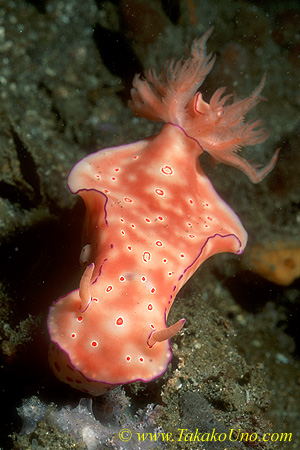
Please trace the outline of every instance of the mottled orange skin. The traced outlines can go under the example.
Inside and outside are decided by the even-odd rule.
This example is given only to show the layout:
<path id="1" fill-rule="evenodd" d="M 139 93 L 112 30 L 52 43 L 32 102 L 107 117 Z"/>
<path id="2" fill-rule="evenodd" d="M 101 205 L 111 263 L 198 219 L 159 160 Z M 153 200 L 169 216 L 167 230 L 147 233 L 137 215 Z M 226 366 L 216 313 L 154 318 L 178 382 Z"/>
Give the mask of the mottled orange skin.
<path id="1" fill-rule="evenodd" d="M 204 54 L 207 35 L 193 44 L 191 57 L 185 62 L 171 63 L 173 78 L 166 70 L 158 77 L 154 71 L 148 72 L 146 81 L 135 78 L 131 106 L 138 113 L 148 118 L 167 122 L 158 135 L 128 145 L 102 150 L 86 157 L 75 166 L 68 177 L 71 192 L 81 195 L 86 205 L 86 217 L 84 229 L 84 251 L 81 260 L 90 268 L 85 271 L 80 288 L 57 300 L 50 308 L 48 326 L 52 343 L 49 354 L 50 364 L 58 378 L 76 388 L 96 396 L 115 386 L 139 380 L 146 382 L 158 377 L 165 371 L 172 356 L 169 340 L 170 332 L 162 341 L 154 339 L 156 330 L 165 330 L 168 313 L 178 291 L 205 259 L 216 253 L 225 252 L 241 253 L 246 245 L 247 235 L 239 219 L 215 191 L 202 169 L 198 158 L 204 150 L 211 152 L 215 149 L 214 158 L 240 168 L 255 182 L 264 177 L 274 163 L 274 158 L 267 168 L 257 171 L 234 153 L 240 141 L 251 143 L 262 141 L 262 134 L 252 125 L 235 118 L 238 108 L 227 111 L 220 92 L 212 98 L 212 105 L 205 103 L 195 90 L 212 66 L 212 60 Z M 247 112 L 257 100 L 260 87 L 251 97 L 240 102 L 242 112 Z M 223 117 L 232 122 L 232 128 L 221 133 Z"/>

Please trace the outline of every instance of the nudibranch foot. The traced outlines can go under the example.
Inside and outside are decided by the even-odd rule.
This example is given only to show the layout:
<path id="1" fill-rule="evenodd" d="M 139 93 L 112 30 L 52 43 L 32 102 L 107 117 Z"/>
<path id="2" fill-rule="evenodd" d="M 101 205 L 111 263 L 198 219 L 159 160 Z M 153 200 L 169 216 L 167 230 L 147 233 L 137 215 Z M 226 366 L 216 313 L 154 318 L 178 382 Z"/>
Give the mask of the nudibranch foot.
<path id="1" fill-rule="evenodd" d="M 86 377 L 79 371 L 75 369 L 65 352 L 60 349 L 58 345 L 51 343 L 49 347 L 49 353 L 48 355 L 50 368 L 59 380 L 70 385 L 70 386 L 87 394 L 95 396 L 103 395 L 105 393 L 118 386 L 106 383 L 102 383 L 98 381 L 94 381 Z"/>

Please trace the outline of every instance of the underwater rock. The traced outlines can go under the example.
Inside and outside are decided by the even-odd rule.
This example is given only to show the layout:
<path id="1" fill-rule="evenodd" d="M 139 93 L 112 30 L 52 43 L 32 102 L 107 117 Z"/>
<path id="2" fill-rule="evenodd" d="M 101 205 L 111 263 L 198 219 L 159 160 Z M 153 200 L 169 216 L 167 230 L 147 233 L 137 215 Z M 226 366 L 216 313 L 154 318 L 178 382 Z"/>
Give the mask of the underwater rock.
<path id="1" fill-rule="evenodd" d="M 51 404 L 45 403 L 35 396 L 23 401 L 22 407 L 17 408 L 18 413 L 22 420 L 22 429 L 16 437 L 17 443 L 23 435 L 31 435 L 36 429 L 39 422 L 43 421 L 48 425 L 57 427 L 59 431 L 72 436 L 77 443 L 84 443 L 88 450 L 112 449 L 117 450 L 127 450 L 154 449 L 159 442 L 160 448 L 164 445 L 158 434 L 163 430 L 157 427 L 156 420 L 160 415 L 161 407 L 150 404 L 144 409 L 138 411 L 134 416 L 129 412 L 130 403 L 122 389 L 116 389 L 104 402 L 98 409 L 95 415 L 101 417 L 101 423 L 94 415 L 91 398 L 82 398 L 77 407 L 65 406 L 60 409 Z M 30 439 L 33 446 L 40 448 L 36 432 Z M 152 440 L 150 436 L 157 436 Z M 146 437 L 141 439 L 141 435 Z"/>

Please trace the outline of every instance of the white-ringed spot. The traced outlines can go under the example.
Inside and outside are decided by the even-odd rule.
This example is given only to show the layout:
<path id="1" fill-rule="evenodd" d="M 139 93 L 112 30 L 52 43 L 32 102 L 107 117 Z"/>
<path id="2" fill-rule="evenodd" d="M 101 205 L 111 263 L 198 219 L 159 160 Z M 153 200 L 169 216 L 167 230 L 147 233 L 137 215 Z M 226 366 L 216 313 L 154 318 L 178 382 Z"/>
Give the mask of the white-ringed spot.
<path id="1" fill-rule="evenodd" d="M 92 347 L 97 347 L 98 346 L 98 342 L 96 341 L 92 341 L 91 344 Z"/>
<path id="2" fill-rule="evenodd" d="M 153 294 L 156 292 L 156 288 L 154 287 L 153 287 L 150 289 L 150 293 Z"/>
<path id="3" fill-rule="evenodd" d="M 126 361 L 129 361 L 127 362 L 131 361 L 131 357 L 129 355 L 127 356 L 126 357 Z"/>
<path id="4" fill-rule="evenodd" d="M 162 261 L 163 263 L 167 263 L 168 261 L 165 257 Z"/>
<path id="5" fill-rule="evenodd" d="M 123 235 L 125 235 L 125 231 L 123 230 L 122 229 L 120 233 Z"/>
<path id="6" fill-rule="evenodd" d="M 210 227 L 206 224 L 203 226 L 206 228 Z"/>
<path id="7" fill-rule="evenodd" d="M 124 197 L 124 201 L 128 203 L 132 203 L 134 201 L 132 199 L 128 197 Z"/>
<path id="8" fill-rule="evenodd" d="M 82 316 L 80 316 L 77 318 L 78 322 L 81 322 L 83 320 Z"/>
<path id="9" fill-rule="evenodd" d="M 173 173 L 174 172 L 172 167 L 167 165 L 164 166 L 160 169 L 163 174 L 168 175 L 172 175 Z"/>
<path id="10" fill-rule="evenodd" d="M 185 258 L 185 254 L 182 253 L 178 256 L 180 256 L 180 258 Z"/>
<path id="11" fill-rule="evenodd" d="M 148 224 L 149 223 L 152 221 L 148 218 L 145 218 L 145 220 Z"/>
<path id="12" fill-rule="evenodd" d="M 143 363 L 144 362 L 144 358 L 142 356 L 141 358 L 140 356 L 139 361 Z"/>
<path id="13" fill-rule="evenodd" d="M 107 293 L 111 292 L 113 290 L 113 286 L 112 285 L 108 285 L 105 290 Z"/>
<path id="14" fill-rule="evenodd" d="M 189 199 L 189 203 L 192 204 L 194 204 L 194 201 L 191 199 Z"/>
<path id="15" fill-rule="evenodd" d="M 172 276 L 174 273 L 175 272 L 168 272 L 168 276 Z"/>
<path id="16" fill-rule="evenodd" d="M 136 226 L 135 224 L 131 224 L 131 226 L 133 229 L 137 227 Z"/>
<path id="17" fill-rule="evenodd" d="M 207 218 L 209 221 L 213 221 L 213 219 L 212 218 L 208 216 Z"/>
<path id="18" fill-rule="evenodd" d="M 160 247 L 164 244 L 159 240 L 158 240 L 155 242 L 156 246 Z"/>
<path id="19" fill-rule="evenodd" d="M 117 172 L 121 169 L 119 168 L 115 168 L 114 171 Z"/>
<path id="20" fill-rule="evenodd" d="M 138 156 L 136 154 L 133 158 L 134 160 L 138 159 Z"/>
<path id="21" fill-rule="evenodd" d="M 101 178 L 99 174 L 97 174 L 96 173 L 95 178 L 99 180 Z"/>
<path id="22" fill-rule="evenodd" d="M 113 181 L 116 181 L 116 177 L 111 177 L 112 182 Z"/>
<path id="23" fill-rule="evenodd" d="M 120 218 L 120 222 L 124 223 L 124 219 L 122 218 Z"/>
<path id="24" fill-rule="evenodd" d="M 107 189 L 104 189 L 105 194 L 106 193 L 107 193 L 111 192 Z"/>
<path id="25" fill-rule="evenodd" d="M 150 302 L 147 307 L 148 310 L 151 311 L 153 310 L 153 306 Z"/>
<path id="26" fill-rule="evenodd" d="M 143 253 L 143 261 L 147 263 L 148 262 L 151 260 L 151 256 L 150 252 L 146 251 Z"/>
<path id="27" fill-rule="evenodd" d="M 189 222 L 187 222 L 187 225 L 190 227 L 192 227 L 192 224 Z"/>
<path id="28" fill-rule="evenodd" d="M 164 221 L 164 217 L 160 216 L 159 216 L 156 218 L 160 221 Z"/>
<path id="29" fill-rule="evenodd" d="M 145 282 L 147 278 L 144 276 L 142 276 L 141 279 L 142 282 Z"/>
<path id="30" fill-rule="evenodd" d="M 195 238 L 195 235 L 191 234 L 189 234 L 188 237 L 192 239 Z"/>
<path id="31" fill-rule="evenodd" d="M 99 301 L 98 298 L 92 298 L 92 302 L 93 301 L 97 303 Z"/>
<path id="32" fill-rule="evenodd" d="M 72 338 L 75 338 L 76 336 L 75 332 L 74 334 L 73 332 L 71 335 Z"/>
<path id="33" fill-rule="evenodd" d="M 129 245 L 128 244 L 127 248 L 130 252 L 132 249 L 133 248 Z"/>
<path id="34" fill-rule="evenodd" d="M 154 324 L 150 324 L 150 328 L 155 329 L 155 328 Z"/>
<path id="35" fill-rule="evenodd" d="M 155 191 L 156 194 L 160 196 L 164 196 L 165 194 L 164 190 L 160 189 L 161 188 L 156 188 Z"/>
<path id="36" fill-rule="evenodd" d="M 119 279 L 120 282 L 124 282 L 125 281 L 125 277 L 124 276 L 120 276 Z"/>
<path id="37" fill-rule="evenodd" d="M 116 320 L 115 324 L 116 322 L 116 325 L 120 326 L 124 324 L 124 319 L 121 317 L 120 317 Z"/>

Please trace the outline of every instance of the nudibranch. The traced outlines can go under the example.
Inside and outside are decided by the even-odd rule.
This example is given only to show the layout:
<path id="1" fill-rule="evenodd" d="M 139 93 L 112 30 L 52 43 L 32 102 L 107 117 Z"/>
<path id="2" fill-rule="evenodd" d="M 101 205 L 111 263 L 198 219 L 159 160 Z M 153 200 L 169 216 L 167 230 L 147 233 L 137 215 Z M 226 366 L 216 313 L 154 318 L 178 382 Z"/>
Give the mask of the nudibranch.
<path id="1" fill-rule="evenodd" d="M 205 259 L 220 252 L 241 253 L 246 245 L 247 234 L 239 219 L 215 191 L 200 165 L 199 157 L 205 150 L 218 162 L 222 162 L 240 169 L 256 184 L 275 166 L 278 150 L 267 166 L 258 170 L 236 153 L 243 146 L 263 142 L 267 136 L 259 121 L 245 122 L 245 114 L 259 102 L 264 79 L 250 97 L 241 100 L 225 95 L 223 88 L 217 90 L 207 104 L 198 89 L 213 66 L 214 57 L 206 54 L 206 44 L 210 31 L 193 43 L 189 57 L 185 60 L 167 62 L 159 76 L 153 68 L 146 71 L 144 78 L 135 75 L 130 106 L 137 115 L 151 120 L 165 122 L 158 134 L 128 145 L 104 149 L 89 155 L 75 165 L 69 176 L 68 183 L 71 192 L 81 196 L 87 206 L 83 237 L 83 247 L 80 258 L 85 268 L 78 289 L 60 298 L 51 306 L 48 319 L 48 327 L 51 340 L 49 355 L 50 364 L 56 376 L 62 381 L 81 391 L 97 396 L 116 386 L 137 381 L 149 382 L 164 373 L 172 357 L 170 338 L 180 331 L 185 319 L 167 327 L 168 313 L 177 293 Z"/>

